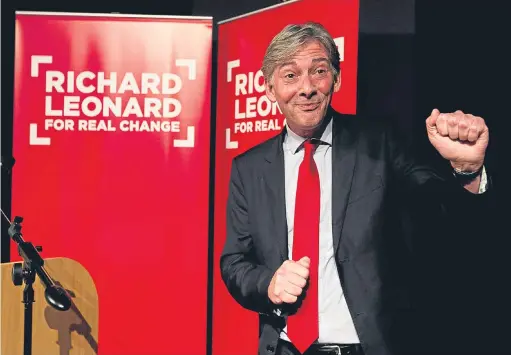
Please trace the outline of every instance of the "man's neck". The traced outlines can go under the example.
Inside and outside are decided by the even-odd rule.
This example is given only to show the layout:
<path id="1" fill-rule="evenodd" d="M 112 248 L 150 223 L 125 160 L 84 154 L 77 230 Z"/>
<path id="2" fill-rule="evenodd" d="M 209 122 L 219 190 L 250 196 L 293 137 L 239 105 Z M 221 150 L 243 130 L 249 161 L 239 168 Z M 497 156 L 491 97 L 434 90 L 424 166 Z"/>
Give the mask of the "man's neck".
<path id="1" fill-rule="evenodd" d="M 289 129 L 295 134 L 305 139 L 313 138 L 320 139 L 321 139 L 322 136 L 332 117 L 330 114 L 326 114 L 328 115 L 323 119 L 319 125 L 311 129 L 304 129 L 293 127 L 289 125 L 288 124 L 288 129 Z"/>

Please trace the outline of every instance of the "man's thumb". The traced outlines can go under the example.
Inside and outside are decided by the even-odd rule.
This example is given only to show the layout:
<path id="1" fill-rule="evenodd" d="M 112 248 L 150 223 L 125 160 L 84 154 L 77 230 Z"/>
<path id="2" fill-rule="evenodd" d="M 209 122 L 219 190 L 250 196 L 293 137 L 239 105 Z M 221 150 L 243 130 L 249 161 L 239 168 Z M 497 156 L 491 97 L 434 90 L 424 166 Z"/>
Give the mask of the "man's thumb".
<path id="1" fill-rule="evenodd" d="M 426 123 L 428 129 L 431 129 L 435 127 L 436 126 L 436 122 L 440 113 L 438 109 L 434 108 L 429 117 L 427 118 Z"/>
<path id="2" fill-rule="evenodd" d="M 310 258 L 306 256 L 304 257 L 303 257 L 297 262 L 303 266 L 308 268 L 310 265 Z"/>

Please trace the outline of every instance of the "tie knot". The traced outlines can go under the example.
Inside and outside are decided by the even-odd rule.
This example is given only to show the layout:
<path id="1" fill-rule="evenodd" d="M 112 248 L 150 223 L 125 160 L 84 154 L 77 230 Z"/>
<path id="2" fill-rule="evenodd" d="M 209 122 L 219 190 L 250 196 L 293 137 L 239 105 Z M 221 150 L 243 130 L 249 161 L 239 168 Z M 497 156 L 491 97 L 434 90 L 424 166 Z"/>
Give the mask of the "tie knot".
<path id="1" fill-rule="evenodd" d="M 312 141 L 309 139 L 304 142 L 304 153 L 306 157 L 311 156 L 314 152 L 317 145 L 314 141 Z"/>

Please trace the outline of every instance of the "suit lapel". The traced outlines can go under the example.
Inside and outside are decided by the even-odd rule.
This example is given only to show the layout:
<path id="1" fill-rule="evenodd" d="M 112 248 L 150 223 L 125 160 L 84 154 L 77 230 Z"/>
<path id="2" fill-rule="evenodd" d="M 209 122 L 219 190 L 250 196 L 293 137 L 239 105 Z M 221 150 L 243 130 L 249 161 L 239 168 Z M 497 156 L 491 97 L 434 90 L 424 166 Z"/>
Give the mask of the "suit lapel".
<path id="1" fill-rule="evenodd" d="M 354 131 L 349 129 L 350 122 L 345 122 L 351 118 L 340 115 L 333 120 L 332 166 L 332 218 L 333 238 L 334 254 L 336 253 L 339 246 L 349 198 L 353 177 L 357 153 L 356 145 L 357 141 L 357 135 Z"/>
<path id="2" fill-rule="evenodd" d="M 287 229 L 285 191 L 285 171 L 283 145 L 283 141 L 285 133 L 285 128 L 282 133 L 275 137 L 269 150 L 265 156 L 265 165 L 263 169 L 262 177 L 268 197 L 268 204 L 262 208 L 268 208 L 269 215 L 271 216 L 270 221 L 273 225 L 271 229 L 277 232 L 272 236 L 275 240 L 282 262 L 288 258 Z"/>

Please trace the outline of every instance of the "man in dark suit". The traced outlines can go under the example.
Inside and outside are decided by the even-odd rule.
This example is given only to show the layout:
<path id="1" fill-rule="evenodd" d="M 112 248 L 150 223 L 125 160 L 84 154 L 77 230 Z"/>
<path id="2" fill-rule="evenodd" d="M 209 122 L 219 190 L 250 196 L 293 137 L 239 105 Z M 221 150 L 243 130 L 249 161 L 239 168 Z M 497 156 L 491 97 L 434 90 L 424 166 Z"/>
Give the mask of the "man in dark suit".
<path id="1" fill-rule="evenodd" d="M 282 133 L 233 159 L 227 210 L 227 238 L 220 262 L 222 277 L 231 295 L 241 306 L 260 314 L 259 354 L 355 354 L 378 355 L 409 354 L 412 348 L 410 290 L 403 274 L 408 266 L 402 254 L 402 243 L 393 236 L 390 223 L 396 190 L 419 191 L 438 202 L 439 209 L 456 223 L 470 221 L 488 185 L 483 163 L 489 139 L 489 131 L 483 119 L 462 112 L 442 113 L 435 109 L 426 120 L 427 135 L 432 145 L 446 161 L 450 171 L 444 174 L 416 161 L 389 127 L 363 118 L 338 114 L 330 107 L 331 98 L 341 85 L 338 50 L 329 33 L 320 24 L 289 25 L 270 42 L 263 63 L 267 97 L 278 104 L 286 119 L 286 126 Z"/>

